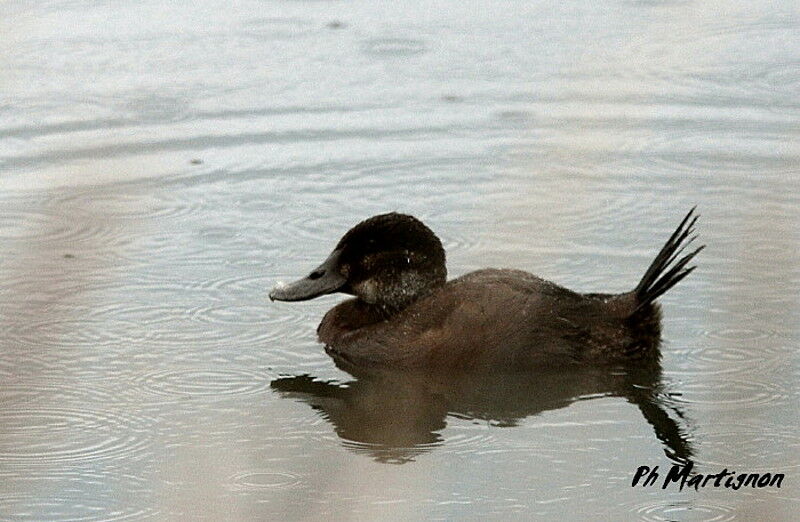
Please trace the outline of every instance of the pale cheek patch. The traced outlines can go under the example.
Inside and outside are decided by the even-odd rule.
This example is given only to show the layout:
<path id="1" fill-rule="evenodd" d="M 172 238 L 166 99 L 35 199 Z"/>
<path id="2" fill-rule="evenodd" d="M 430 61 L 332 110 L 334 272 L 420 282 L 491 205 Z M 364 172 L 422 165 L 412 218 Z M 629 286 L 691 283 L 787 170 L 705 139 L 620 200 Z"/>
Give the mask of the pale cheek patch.
<path id="1" fill-rule="evenodd" d="M 354 286 L 354 293 L 369 304 L 375 304 L 378 299 L 378 286 L 372 278 L 367 280 L 363 281 Z"/>

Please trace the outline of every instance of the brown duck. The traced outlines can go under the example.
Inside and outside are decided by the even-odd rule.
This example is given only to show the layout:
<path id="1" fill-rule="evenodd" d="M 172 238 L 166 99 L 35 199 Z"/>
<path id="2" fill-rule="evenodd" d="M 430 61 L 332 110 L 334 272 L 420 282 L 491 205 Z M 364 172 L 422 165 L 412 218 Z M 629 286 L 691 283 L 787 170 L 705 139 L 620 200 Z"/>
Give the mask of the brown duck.
<path id="1" fill-rule="evenodd" d="M 633 290 L 620 294 L 578 293 L 518 269 L 483 269 L 446 281 L 445 252 L 438 237 L 424 224 L 412 216 L 395 213 L 377 215 L 358 224 L 345 234 L 326 261 L 304 278 L 289 285 L 279 285 L 269 293 L 271 300 L 301 301 L 336 292 L 356 296 L 329 310 L 316 331 L 328 354 L 344 369 L 394 368 L 401 369 L 530 369 L 547 366 L 615 364 L 633 362 L 640 365 L 659 358 L 661 308 L 655 301 L 695 269 L 687 266 L 704 245 L 682 256 L 684 249 L 695 239 L 693 227 L 697 219 L 692 208 L 663 247 Z"/>

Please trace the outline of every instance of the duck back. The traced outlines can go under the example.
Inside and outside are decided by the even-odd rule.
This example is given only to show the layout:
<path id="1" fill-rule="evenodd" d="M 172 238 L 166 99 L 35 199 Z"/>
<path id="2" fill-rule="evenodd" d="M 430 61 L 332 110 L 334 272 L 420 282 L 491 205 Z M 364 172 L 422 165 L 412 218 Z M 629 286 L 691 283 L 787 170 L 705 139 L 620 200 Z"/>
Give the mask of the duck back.
<path id="1" fill-rule="evenodd" d="M 658 340 L 658 310 L 654 305 L 641 310 L 634 322 L 629 317 L 634 308 L 633 295 L 579 294 L 523 271 L 513 270 L 484 269 L 454 279 L 387 320 L 377 311 L 359 299 L 351 299 L 330 310 L 323 319 L 318 330 L 320 341 L 326 344 L 328 353 L 343 365 L 373 365 L 403 368 L 423 367 L 458 368 L 486 367 L 523 369 L 533 367 L 570 365 L 595 359 L 607 362 L 644 356 Z M 655 329 L 641 329 L 644 323 L 650 323 Z"/>

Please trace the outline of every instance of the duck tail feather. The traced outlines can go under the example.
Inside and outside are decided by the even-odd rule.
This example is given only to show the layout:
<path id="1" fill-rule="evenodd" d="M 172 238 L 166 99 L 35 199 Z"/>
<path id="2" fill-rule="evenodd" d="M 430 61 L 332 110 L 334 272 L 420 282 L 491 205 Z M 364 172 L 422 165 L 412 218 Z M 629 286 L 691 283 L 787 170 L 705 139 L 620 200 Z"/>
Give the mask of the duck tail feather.
<path id="1" fill-rule="evenodd" d="M 694 233 L 694 226 L 699 216 L 695 214 L 696 207 L 693 207 L 684 218 L 657 255 L 632 293 L 636 296 L 636 305 L 635 312 L 652 303 L 692 272 L 697 266 L 686 267 L 694 257 L 706 247 L 703 245 L 680 257 L 683 252 L 697 237 Z"/>

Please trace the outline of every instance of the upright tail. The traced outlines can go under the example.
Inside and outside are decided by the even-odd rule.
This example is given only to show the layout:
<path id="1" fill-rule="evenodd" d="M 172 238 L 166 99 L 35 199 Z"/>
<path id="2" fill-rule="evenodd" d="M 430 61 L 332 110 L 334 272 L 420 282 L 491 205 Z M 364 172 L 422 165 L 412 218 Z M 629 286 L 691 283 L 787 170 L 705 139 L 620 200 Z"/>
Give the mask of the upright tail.
<path id="1" fill-rule="evenodd" d="M 694 232 L 693 227 L 698 218 L 693 207 L 688 213 L 653 261 L 633 292 L 636 298 L 638 310 L 652 303 L 693 271 L 697 266 L 685 267 L 706 245 L 701 246 L 675 261 L 696 238 L 696 235 L 691 236 Z"/>

